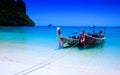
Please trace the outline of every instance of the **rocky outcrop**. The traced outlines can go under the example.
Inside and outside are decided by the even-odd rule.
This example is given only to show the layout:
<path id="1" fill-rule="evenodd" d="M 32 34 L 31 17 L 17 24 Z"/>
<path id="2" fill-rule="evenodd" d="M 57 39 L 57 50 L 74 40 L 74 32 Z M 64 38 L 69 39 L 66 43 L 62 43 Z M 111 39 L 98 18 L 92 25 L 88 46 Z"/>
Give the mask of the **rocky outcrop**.
<path id="1" fill-rule="evenodd" d="M 0 3 L 0 26 L 34 26 L 35 25 L 33 21 L 27 16 L 26 11 L 26 7 L 25 3 L 21 0 L 15 0 L 17 1 L 13 0 L 1 0 Z"/>

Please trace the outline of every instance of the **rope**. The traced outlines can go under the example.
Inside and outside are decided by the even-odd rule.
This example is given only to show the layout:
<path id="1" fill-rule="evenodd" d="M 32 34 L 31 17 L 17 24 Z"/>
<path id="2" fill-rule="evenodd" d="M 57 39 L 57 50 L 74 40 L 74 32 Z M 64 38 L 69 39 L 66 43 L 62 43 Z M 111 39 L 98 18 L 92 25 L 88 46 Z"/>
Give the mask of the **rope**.
<path id="1" fill-rule="evenodd" d="M 71 51 L 69 50 L 67 51 L 62 55 L 59 55 L 51 58 L 40 63 L 31 67 L 19 72 L 14 74 L 15 75 L 25 75 L 32 72 L 42 68 L 46 66 L 59 59 L 63 57 L 69 53 Z M 71 47 L 69 48 L 72 48 L 79 44 L 79 42 L 78 42 Z"/>

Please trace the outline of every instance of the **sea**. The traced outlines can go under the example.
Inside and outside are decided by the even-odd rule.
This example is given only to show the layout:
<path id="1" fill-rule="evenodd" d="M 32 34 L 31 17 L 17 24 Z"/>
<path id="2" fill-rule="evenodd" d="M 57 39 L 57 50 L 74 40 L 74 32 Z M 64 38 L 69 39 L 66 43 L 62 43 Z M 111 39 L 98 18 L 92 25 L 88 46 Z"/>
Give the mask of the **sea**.
<path id="1" fill-rule="evenodd" d="M 75 64 L 81 63 L 93 66 L 94 65 L 98 65 L 104 67 L 118 69 L 116 70 L 120 69 L 120 28 L 118 27 L 106 27 L 108 26 L 100 27 L 95 26 L 95 31 L 96 33 L 100 31 L 101 29 L 104 33 L 106 38 L 104 43 L 103 43 L 102 47 L 100 46 L 89 48 L 70 47 L 68 48 L 58 49 L 58 43 L 57 34 L 56 30 L 57 26 L 44 26 L 26 27 L 7 27 L 1 26 L 0 29 L 0 53 L 21 53 L 24 55 L 26 55 L 35 56 L 39 58 L 42 57 L 51 58 L 61 54 L 68 51 L 68 52 L 61 60 L 62 62 L 71 63 L 77 63 Z M 83 29 L 84 29 L 86 33 L 92 33 L 94 29 L 88 26 L 58 26 L 60 27 L 62 36 L 67 37 L 75 35 L 79 35 Z"/>

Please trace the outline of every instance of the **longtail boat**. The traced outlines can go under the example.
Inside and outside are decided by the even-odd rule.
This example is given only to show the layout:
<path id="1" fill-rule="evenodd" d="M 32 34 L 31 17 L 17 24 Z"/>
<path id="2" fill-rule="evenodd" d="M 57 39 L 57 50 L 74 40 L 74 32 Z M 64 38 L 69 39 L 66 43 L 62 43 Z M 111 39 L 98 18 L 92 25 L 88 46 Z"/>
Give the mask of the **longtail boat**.
<path id="1" fill-rule="evenodd" d="M 68 38 L 62 37 L 63 45 L 66 46 L 77 46 L 84 47 L 88 47 L 96 45 L 102 45 L 102 44 L 106 38 L 105 37 L 104 35 L 100 35 L 99 33 L 94 34 L 96 33 L 89 33 L 85 35 L 85 41 L 82 43 L 81 44 L 80 39 L 77 35 L 77 39 L 75 36 L 73 37 Z M 80 37 L 81 37 L 81 36 L 80 35 Z"/>

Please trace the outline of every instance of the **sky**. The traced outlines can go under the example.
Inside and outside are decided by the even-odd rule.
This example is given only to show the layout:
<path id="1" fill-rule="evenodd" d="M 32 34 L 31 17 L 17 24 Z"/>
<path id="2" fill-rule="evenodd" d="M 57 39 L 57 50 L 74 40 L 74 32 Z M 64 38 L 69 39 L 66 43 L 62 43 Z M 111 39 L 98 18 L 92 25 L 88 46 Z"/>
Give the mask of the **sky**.
<path id="1" fill-rule="evenodd" d="M 50 24 L 54 25 L 55 26 L 86 26 L 94 24 L 94 25 L 101 26 L 115 26 L 120 26 L 120 0 L 22 0 L 26 3 L 27 11 L 28 16 L 35 22 L 36 26 L 40 25 L 41 26 L 46 26 Z"/>

